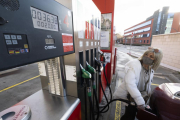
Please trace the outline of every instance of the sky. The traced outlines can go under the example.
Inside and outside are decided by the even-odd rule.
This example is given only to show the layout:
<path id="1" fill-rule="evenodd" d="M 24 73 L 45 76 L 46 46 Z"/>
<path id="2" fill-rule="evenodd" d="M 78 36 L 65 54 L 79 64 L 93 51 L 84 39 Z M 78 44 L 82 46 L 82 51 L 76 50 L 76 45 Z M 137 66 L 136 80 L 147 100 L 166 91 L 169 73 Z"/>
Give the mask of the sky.
<path id="1" fill-rule="evenodd" d="M 124 34 L 124 30 L 130 27 L 146 20 L 146 18 L 147 18 L 153 15 L 154 11 L 158 10 L 163 8 L 161 7 L 168 6 L 170 7 L 169 12 L 180 12 L 180 0 L 115 0 L 115 9 L 114 20 L 114 24 L 116 27 L 116 33 L 121 33 L 122 35 Z"/>

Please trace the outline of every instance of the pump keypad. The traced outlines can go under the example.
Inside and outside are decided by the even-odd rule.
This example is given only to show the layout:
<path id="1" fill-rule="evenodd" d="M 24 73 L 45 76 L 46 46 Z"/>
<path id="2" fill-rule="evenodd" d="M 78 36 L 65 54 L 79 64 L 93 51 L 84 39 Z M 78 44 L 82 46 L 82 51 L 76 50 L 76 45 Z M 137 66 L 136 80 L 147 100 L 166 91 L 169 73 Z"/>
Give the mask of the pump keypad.
<path id="1" fill-rule="evenodd" d="M 29 47 L 27 39 L 27 36 L 22 34 L 17 34 L 19 35 L 15 34 L 4 34 L 4 37 L 8 53 L 8 54 L 12 55 L 15 54 L 13 55 L 18 54 L 24 54 L 29 53 Z"/>

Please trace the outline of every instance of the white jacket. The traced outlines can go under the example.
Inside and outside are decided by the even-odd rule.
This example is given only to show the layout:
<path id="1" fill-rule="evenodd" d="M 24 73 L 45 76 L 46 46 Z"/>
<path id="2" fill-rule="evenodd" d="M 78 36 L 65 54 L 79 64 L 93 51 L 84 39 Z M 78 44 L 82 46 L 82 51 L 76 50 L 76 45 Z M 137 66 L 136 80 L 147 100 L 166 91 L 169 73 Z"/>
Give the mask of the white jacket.
<path id="1" fill-rule="evenodd" d="M 139 82 L 141 69 L 141 64 L 139 60 L 138 59 L 134 59 L 125 64 L 125 75 L 123 83 L 120 85 L 114 93 L 113 97 L 117 99 L 120 98 L 127 99 L 127 94 L 129 93 L 131 96 L 135 101 L 137 105 L 141 105 L 145 104 L 145 102 L 137 86 Z M 154 71 L 155 70 L 151 69 L 150 76 L 149 85 L 149 89 L 151 86 L 152 81 L 153 79 Z"/>

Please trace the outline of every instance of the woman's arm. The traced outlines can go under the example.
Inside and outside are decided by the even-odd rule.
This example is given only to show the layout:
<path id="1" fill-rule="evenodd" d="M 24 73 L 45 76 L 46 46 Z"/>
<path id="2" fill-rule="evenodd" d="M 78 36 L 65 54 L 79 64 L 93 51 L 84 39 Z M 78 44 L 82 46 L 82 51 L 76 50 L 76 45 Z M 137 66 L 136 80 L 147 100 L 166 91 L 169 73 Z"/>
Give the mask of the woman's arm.
<path id="1" fill-rule="evenodd" d="M 144 105 L 145 103 L 145 102 L 142 96 L 141 95 L 141 94 L 137 87 L 136 82 L 135 71 L 133 69 L 129 69 L 126 74 L 125 77 L 125 79 L 126 87 L 128 91 L 131 96 L 135 101 L 137 105 Z"/>

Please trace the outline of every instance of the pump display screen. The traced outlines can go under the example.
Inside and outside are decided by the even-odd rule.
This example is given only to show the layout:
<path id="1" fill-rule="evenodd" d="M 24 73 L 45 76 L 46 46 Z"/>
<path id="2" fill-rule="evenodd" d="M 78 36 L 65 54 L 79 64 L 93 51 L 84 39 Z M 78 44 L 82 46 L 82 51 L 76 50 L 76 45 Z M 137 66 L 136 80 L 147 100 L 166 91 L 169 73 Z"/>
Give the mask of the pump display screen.
<path id="1" fill-rule="evenodd" d="M 30 7 L 32 19 L 33 21 L 34 28 L 48 30 L 54 31 L 58 31 L 58 17 L 56 16 L 43 11 L 35 8 L 34 7 Z"/>
<path id="2" fill-rule="evenodd" d="M 54 42 L 55 44 L 54 39 L 45 39 L 46 44 L 54 44 Z"/>

